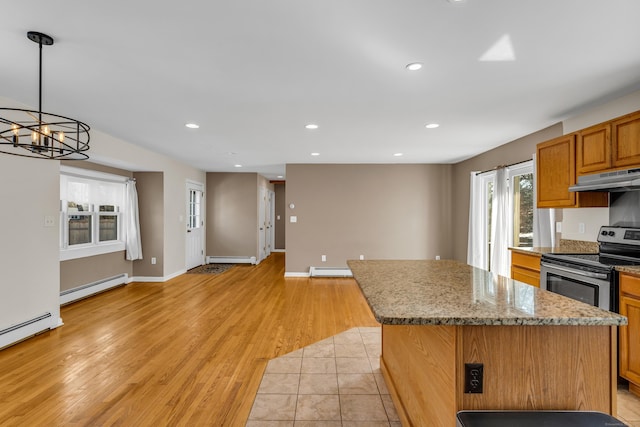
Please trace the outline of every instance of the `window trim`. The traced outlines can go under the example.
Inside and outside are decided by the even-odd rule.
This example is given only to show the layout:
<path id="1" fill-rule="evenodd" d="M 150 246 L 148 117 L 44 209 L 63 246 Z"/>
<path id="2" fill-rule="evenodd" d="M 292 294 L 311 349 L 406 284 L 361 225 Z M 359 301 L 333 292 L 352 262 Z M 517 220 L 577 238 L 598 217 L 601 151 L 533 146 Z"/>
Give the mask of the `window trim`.
<path id="1" fill-rule="evenodd" d="M 98 242 L 93 242 L 93 236 L 94 230 L 92 230 L 92 242 L 87 244 L 74 245 L 71 247 L 65 247 L 65 234 L 68 214 L 61 204 L 60 209 L 60 225 L 59 229 L 60 235 L 59 249 L 60 255 L 60 261 L 63 261 L 105 254 L 124 251 L 126 237 L 121 226 L 123 215 L 127 208 L 124 204 L 119 212 L 107 212 L 91 211 L 92 217 L 98 220 L 93 228 L 98 227 L 100 213 L 119 216 L 118 225 L 121 240 L 116 241 Z M 114 183 L 126 184 L 130 177 L 128 177 L 86 169 L 78 168 L 60 165 L 60 177 L 64 176 Z M 98 235 L 94 238 L 98 239 Z"/>

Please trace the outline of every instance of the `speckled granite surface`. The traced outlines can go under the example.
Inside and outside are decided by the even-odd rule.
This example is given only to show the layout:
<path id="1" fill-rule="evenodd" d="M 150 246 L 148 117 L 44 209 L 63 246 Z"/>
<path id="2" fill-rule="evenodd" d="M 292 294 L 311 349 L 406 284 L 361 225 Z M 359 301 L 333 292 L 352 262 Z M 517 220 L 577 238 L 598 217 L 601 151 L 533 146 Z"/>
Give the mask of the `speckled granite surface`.
<path id="1" fill-rule="evenodd" d="M 640 276 L 640 266 L 616 266 L 615 268 L 617 271 L 632 274 L 638 276 Z"/>
<path id="2" fill-rule="evenodd" d="M 586 304 L 472 267 L 464 263 L 451 260 L 382 260 L 354 261 L 347 262 L 377 320 L 382 324 L 437 325 L 617 325 L 626 324 L 625 317 Z"/>
<path id="3" fill-rule="evenodd" d="M 556 247 L 510 247 L 509 250 L 520 252 L 527 254 L 540 254 L 540 255 L 548 253 L 597 253 L 599 249 L 597 242 L 579 241 L 578 240 L 560 239 L 560 245 Z"/>

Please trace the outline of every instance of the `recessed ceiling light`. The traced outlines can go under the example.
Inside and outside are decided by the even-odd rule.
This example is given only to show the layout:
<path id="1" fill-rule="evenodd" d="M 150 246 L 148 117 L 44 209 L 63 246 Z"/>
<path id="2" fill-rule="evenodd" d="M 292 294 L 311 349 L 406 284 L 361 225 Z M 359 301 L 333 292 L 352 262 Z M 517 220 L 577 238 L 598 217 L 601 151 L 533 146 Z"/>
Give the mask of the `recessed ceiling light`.
<path id="1" fill-rule="evenodd" d="M 413 62 L 415 63 L 410 63 L 406 65 L 406 69 L 410 70 L 411 71 L 416 71 L 421 69 L 423 65 L 424 64 L 417 62 Z"/>
<path id="2" fill-rule="evenodd" d="M 313 152 L 312 154 L 311 152 L 311 156 L 318 156 L 321 154 L 317 152 Z"/>
<path id="3" fill-rule="evenodd" d="M 198 124 L 192 123 L 187 123 L 184 125 L 188 128 L 193 129 L 198 129 L 200 126 Z"/>
<path id="4" fill-rule="evenodd" d="M 236 168 L 240 168 L 243 166 L 239 164 L 235 164 L 234 167 Z"/>
<path id="5" fill-rule="evenodd" d="M 440 125 L 436 123 L 430 123 L 432 124 L 427 124 L 425 127 L 429 129 L 431 129 L 438 128 Z"/>
<path id="6" fill-rule="evenodd" d="M 447 0 L 451 3 L 461 3 L 465 1 L 466 0 Z"/>
<path id="7" fill-rule="evenodd" d="M 403 155 L 403 153 L 394 153 L 393 156 L 398 157 L 404 156 Z"/>
<path id="8" fill-rule="evenodd" d="M 318 129 L 318 125 L 316 124 L 315 124 L 309 123 L 311 124 L 308 124 L 304 127 L 307 129 L 313 130 L 314 129 Z"/>
<path id="9" fill-rule="evenodd" d="M 278 174 L 277 178 L 281 179 L 285 177 L 283 175 L 279 175 Z"/>

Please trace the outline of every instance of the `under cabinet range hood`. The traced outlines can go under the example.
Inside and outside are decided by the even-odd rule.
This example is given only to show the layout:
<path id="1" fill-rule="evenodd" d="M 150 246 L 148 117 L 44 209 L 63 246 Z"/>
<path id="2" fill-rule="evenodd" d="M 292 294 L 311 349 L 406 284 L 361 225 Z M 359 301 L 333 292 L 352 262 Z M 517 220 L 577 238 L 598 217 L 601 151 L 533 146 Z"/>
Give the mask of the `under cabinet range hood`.
<path id="1" fill-rule="evenodd" d="M 640 168 L 629 169 L 602 173 L 597 174 L 583 175 L 578 177 L 577 184 L 569 187 L 569 191 L 575 192 L 594 191 L 601 191 L 618 192 L 634 190 L 640 190 Z"/>

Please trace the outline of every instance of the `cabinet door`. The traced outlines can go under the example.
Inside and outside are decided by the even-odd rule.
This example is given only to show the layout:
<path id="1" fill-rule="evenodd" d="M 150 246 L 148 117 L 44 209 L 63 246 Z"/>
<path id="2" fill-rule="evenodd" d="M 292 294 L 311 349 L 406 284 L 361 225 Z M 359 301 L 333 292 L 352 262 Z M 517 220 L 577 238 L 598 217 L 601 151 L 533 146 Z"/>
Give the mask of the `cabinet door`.
<path id="1" fill-rule="evenodd" d="M 576 144 L 576 171 L 578 175 L 582 175 L 596 172 L 606 170 L 611 168 L 611 143 L 610 132 L 611 126 L 608 124 L 602 124 L 585 129 L 579 132 Z"/>
<path id="2" fill-rule="evenodd" d="M 617 168 L 626 167 L 640 166 L 640 113 L 634 113 L 614 121 L 612 125 L 612 143 L 613 167 Z"/>
<path id="3" fill-rule="evenodd" d="M 537 145 L 537 207 L 541 208 L 548 207 L 570 207 L 575 206 L 576 200 L 576 194 L 568 191 L 568 187 L 575 184 L 575 134 L 566 135 Z"/>
<path id="4" fill-rule="evenodd" d="M 620 365 L 620 375 L 635 384 L 640 386 L 640 278 L 632 276 L 621 275 L 620 282 L 620 314 L 628 318 L 628 325 L 620 327 L 619 351 Z"/>

